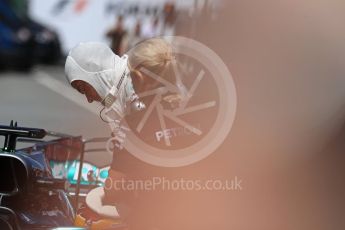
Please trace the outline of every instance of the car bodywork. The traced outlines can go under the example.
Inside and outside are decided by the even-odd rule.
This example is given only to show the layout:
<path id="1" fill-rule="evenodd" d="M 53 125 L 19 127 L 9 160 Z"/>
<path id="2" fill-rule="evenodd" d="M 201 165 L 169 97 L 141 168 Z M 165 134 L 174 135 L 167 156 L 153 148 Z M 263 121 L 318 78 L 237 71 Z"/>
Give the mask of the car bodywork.
<path id="1" fill-rule="evenodd" d="M 87 142 L 79 136 L 72 136 L 50 132 L 40 129 L 19 127 L 12 122 L 10 126 L 0 126 L 0 135 L 5 136 L 4 146 L 0 151 L 0 229 L 57 229 L 63 227 L 66 229 L 85 229 L 74 227 L 75 223 L 76 211 L 83 202 L 83 199 L 88 191 L 100 185 L 101 181 L 94 180 L 96 177 L 95 166 L 90 168 L 88 164 L 83 165 L 84 161 L 84 147 Z M 76 169 L 72 164 L 69 170 L 68 168 L 63 176 L 55 174 L 51 166 L 64 162 L 66 166 L 70 162 L 75 162 Z M 20 149 L 16 149 L 16 145 L 17 141 L 21 142 L 34 143 L 32 146 Z M 54 136 L 54 139 L 45 141 L 40 140 L 47 136 Z M 104 138 L 96 138 L 88 141 L 104 141 Z M 73 171 L 73 177 L 68 178 L 68 172 Z M 123 227 L 122 223 L 119 227 Z"/>

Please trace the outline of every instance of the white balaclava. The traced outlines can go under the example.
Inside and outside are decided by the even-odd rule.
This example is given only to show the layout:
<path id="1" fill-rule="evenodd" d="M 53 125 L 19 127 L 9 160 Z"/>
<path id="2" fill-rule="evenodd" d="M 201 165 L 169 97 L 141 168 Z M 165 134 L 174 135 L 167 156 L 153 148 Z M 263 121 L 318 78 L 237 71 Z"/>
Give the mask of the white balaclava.
<path id="1" fill-rule="evenodd" d="M 81 80 L 86 82 L 94 88 L 102 99 L 106 97 L 114 85 L 119 83 L 121 77 L 126 70 L 127 75 L 122 83 L 122 86 L 118 91 L 117 99 L 113 106 L 117 113 L 122 117 L 124 116 L 126 103 L 135 93 L 132 84 L 131 78 L 129 74 L 127 63 L 127 55 L 120 57 L 113 53 L 111 49 L 105 44 L 97 42 L 87 42 L 79 44 L 70 51 L 65 64 L 65 72 L 68 80 L 71 83 L 76 80 Z"/>

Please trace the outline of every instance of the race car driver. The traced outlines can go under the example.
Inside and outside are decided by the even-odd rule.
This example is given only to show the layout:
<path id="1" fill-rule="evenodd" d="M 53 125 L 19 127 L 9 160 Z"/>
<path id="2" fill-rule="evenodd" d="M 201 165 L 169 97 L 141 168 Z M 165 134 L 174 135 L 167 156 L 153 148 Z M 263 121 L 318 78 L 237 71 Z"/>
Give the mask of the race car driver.
<path id="1" fill-rule="evenodd" d="M 102 120 L 106 119 L 111 125 L 114 145 L 113 160 L 102 196 L 105 195 L 104 200 L 130 203 L 134 201 L 137 194 L 133 192 L 116 190 L 112 189 L 114 187 L 108 185 L 127 178 L 127 175 L 120 171 L 116 159 L 116 154 L 124 151 L 123 146 L 125 139 L 125 130 L 121 125 L 122 120 L 137 111 L 144 110 L 146 106 L 137 95 L 140 93 L 155 88 L 160 82 L 149 76 L 142 71 L 143 69 L 153 73 L 171 82 L 175 81 L 171 75 L 171 66 L 174 59 L 172 48 L 168 42 L 161 38 L 153 38 L 144 41 L 135 46 L 132 50 L 125 55 L 120 57 L 113 53 L 107 45 L 97 42 L 88 42 L 79 44 L 71 50 L 66 60 L 65 69 L 66 76 L 72 87 L 84 95 L 89 103 L 96 102 L 103 104 L 106 112 L 105 114 L 112 114 L 104 118 L 101 113 Z M 111 216 L 117 216 L 116 210 L 108 208 L 109 206 L 101 204 L 93 210 L 102 215 Z M 176 100 L 178 101 L 180 97 L 172 97 L 177 99 L 171 101 L 171 94 L 168 99 L 172 104 L 176 104 Z"/>

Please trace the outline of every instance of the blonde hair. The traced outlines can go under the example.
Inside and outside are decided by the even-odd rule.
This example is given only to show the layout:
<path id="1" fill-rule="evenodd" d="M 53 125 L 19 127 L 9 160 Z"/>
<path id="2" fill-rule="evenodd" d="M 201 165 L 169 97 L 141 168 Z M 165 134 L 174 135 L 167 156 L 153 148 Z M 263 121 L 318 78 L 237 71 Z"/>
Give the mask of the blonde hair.
<path id="1" fill-rule="evenodd" d="M 170 72 L 171 66 L 172 61 L 174 57 L 173 55 L 172 46 L 168 42 L 161 38 L 152 38 L 143 41 L 139 43 L 132 49 L 128 53 L 128 65 L 132 73 L 142 78 L 142 74 L 140 71 L 141 67 L 149 71 L 162 77 L 167 78 L 166 80 L 172 81 L 171 77 L 166 73 Z"/>

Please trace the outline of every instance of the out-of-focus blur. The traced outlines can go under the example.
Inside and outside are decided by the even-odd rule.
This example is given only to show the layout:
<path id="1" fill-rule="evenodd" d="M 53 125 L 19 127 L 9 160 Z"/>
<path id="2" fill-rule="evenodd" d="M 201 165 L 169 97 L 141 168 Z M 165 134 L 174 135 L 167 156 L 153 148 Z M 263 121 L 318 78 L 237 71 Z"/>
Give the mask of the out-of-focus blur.
<path id="1" fill-rule="evenodd" d="M 55 64 L 59 59 L 61 54 L 59 38 L 55 31 L 43 25 L 31 17 L 27 9 L 27 1 L 0 1 L 0 28 L 1 32 L 0 39 L 0 69 L 12 68 L 25 71 L 30 69 L 34 63 L 44 63 Z"/>
<path id="2" fill-rule="evenodd" d="M 222 144 L 209 157 L 188 166 L 169 168 L 152 166 L 129 155 L 122 167 L 146 177 L 162 177 L 172 180 L 231 180 L 235 178 L 241 181 L 241 189 L 228 191 L 212 190 L 178 190 L 148 192 L 138 207 L 136 229 L 171 229 L 205 230 L 214 229 L 263 229 L 306 230 L 343 229 L 345 225 L 343 214 L 345 210 L 345 128 L 345 28 L 345 3 L 341 1 L 241 0 L 224 1 L 190 0 L 120 1 L 112 0 L 51 0 L 9 1 L 1 0 L 0 6 L 0 124 L 7 124 L 12 118 L 24 126 L 38 127 L 84 137 L 106 136 L 110 134 L 109 126 L 101 121 L 97 113 L 99 105 L 86 103 L 85 97 L 70 87 L 64 76 L 64 58 L 72 47 L 82 41 L 99 41 L 107 43 L 117 55 L 121 55 L 144 39 L 156 36 L 183 36 L 200 42 L 214 51 L 226 65 L 233 77 L 237 96 L 236 116 L 231 130 Z M 113 156 L 105 152 L 96 155 L 91 153 L 86 154 L 86 160 L 102 167 L 110 162 Z"/>

